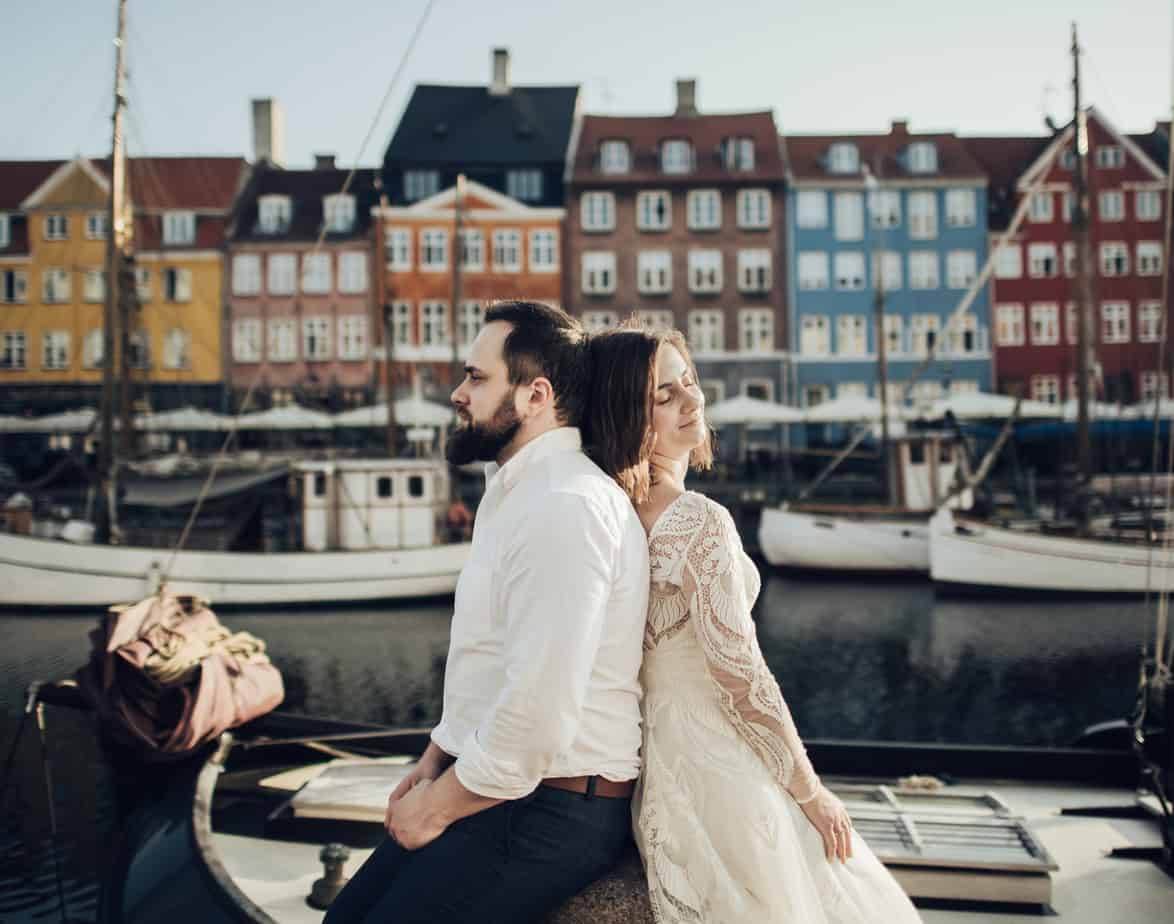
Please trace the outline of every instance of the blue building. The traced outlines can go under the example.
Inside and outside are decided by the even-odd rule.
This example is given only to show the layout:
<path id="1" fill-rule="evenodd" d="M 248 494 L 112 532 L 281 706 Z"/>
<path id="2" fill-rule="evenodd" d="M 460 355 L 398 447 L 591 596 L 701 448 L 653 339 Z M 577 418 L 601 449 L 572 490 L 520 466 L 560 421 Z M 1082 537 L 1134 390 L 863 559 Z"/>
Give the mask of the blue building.
<path id="1" fill-rule="evenodd" d="M 952 393 L 993 390 L 988 288 L 984 285 L 960 321 L 947 328 L 947 322 L 987 260 L 987 180 L 983 169 L 954 134 L 910 134 L 906 122 L 895 122 L 887 135 L 783 136 L 788 185 L 786 196 L 789 349 L 792 355 L 789 403 L 808 406 L 844 396 L 879 396 L 875 309 L 877 287 L 883 292 L 889 395 L 893 401 L 932 348 L 936 359 L 913 387 L 912 398 L 919 405 Z"/>

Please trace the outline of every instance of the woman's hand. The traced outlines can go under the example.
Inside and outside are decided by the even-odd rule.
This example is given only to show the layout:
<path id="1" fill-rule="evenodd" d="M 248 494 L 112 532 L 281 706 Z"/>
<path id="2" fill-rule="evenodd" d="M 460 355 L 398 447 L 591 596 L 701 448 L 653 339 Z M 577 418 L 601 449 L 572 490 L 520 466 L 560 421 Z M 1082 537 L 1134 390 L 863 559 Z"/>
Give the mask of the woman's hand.
<path id="1" fill-rule="evenodd" d="M 852 824 L 848 813 L 840 799 L 821 784 L 816 796 L 807 802 L 799 804 L 801 809 L 823 839 L 826 855 L 829 862 L 835 859 L 845 861 L 852 857 Z"/>

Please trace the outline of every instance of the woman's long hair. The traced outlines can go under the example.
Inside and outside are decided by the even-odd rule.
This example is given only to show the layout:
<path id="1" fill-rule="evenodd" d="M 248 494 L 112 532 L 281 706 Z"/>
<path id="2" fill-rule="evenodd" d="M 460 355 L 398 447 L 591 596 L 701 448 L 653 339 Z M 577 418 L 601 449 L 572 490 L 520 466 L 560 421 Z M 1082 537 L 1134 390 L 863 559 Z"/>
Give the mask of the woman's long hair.
<path id="1" fill-rule="evenodd" d="M 592 392 L 584 422 L 584 439 L 589 456 L 638 504 L 646 500 L 652 483 L 651 460 L 654 443 L 652 423 L 655 399 L 657 354 L 661 345 L 667 342 L 679 350 L 696 382 L 696 370 L 683 337 L 677 330 L 650 331 L 632 320 L 617 327 L 592 336 L 589 343 Z M 713 441 L 710 433 L 707 440 L 690 453 L 690 467 L 707 470 L 713 461 Z"/>

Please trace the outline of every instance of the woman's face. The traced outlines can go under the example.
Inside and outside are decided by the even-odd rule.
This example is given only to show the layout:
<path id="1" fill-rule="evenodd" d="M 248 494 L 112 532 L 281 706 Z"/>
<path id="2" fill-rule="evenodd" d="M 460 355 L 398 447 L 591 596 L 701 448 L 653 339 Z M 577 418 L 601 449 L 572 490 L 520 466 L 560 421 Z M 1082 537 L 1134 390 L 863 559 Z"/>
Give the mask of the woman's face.
<path id="1" fill-rule="evenodd" d="M 656 360 L 656 386 L 652 422 L 653 429 L 656 435 L 655 453 L 675 459 L 687 458 L 691 451 L 703 443 L 707 437 L 707 429 L 704 417 L 704 396 L 681 352 L 670 343 L 665 342 L 659 347 Z"/>

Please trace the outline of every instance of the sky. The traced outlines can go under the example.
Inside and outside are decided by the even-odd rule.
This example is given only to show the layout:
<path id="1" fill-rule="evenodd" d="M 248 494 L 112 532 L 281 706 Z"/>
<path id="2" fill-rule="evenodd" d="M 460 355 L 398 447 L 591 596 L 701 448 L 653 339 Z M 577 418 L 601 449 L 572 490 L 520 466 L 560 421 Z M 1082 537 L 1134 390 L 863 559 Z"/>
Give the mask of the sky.
<path id="1" fill-rule="evenodd" d="M 133 154 L 239 154 L 252 158 L 250 98 L 275 97 L 284 109 L 286 165 L 311 166 L 315 152 L 336 153 L 340 165 L 379 163 L 415 83 L 487 84 L 493 46 L 509 47 L 513 83 L 581 85 L 583 111 L 602 114 L 667 114 L 674 106 L 674 79 L 694 77 L 701 112 L 773 110 L 780 130 L 797 133 L 885 131 L 893 119 L 909 119 L 911 131 L 951 130 L 963 134 L 1042 134 L 1045 113 L 1062 122 L 1071 110 L 1069 24 L 1076 20 L 1084 49 L 1084 96 L 1123 131 L 1145 132 L 1171 112 L 1172 0 L 870 0 L 679 0 L 675 3 L 591 0 L 425 0 L 128 0 L 128 150 Z M 1 159 L 65 158 L 109 152 L 117 0 L 0 0 L 0 33 L 4 33 Z M 427 9 L 429 14 L 409 55 L 409 39 Z"/>

